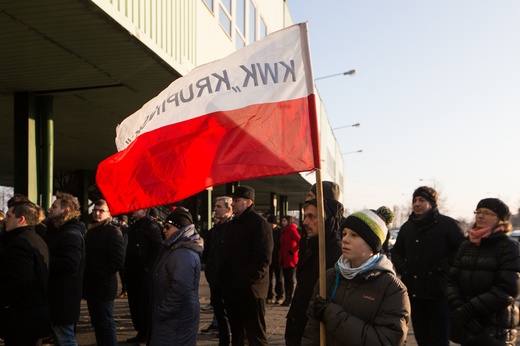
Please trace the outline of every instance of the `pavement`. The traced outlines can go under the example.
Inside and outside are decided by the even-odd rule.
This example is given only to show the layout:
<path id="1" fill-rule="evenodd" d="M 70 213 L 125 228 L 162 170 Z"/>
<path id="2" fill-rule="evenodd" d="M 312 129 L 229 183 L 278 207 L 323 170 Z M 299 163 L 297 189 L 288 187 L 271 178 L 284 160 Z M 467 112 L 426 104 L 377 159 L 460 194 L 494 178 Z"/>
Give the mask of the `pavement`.
<path id="1" fill-rule="evenodd" d="M 266 304 L 266 318 L 268 341 L 268 345 L 285 345 L 284 337 L 286 317 L 289 307 L 284 307 L 277 304 Z M 114 314 L 116 322 L 118 345 L 135 345 L 137 344 L 125 342 L 128 339 L 134 337 L 136 333 L 133 328 L 127 300 L 126 298 L 117 298 L 115 301 L 115 309 Z M 77 341 L 80 346 L 92 346 L 96 345 L 94 331 L 90 323 L 88 311 L 85 301 L 82 300 L 80 320 L 77 325 Z M 197 346 L 209 346 L 218 345 L 218 340 L 216 335 L 204 335 L 200 334 L 200 330 L 205 328 L 212 322 L 213 310 L 205 311 L 201 310 L 200 315 L 199 333 L 197 339 Z M 210 292 L 209 287 L 202 272 L 199 289 L 199 298 L 201 307 L 208 305 L 210 300 Z M 418 346 L 414 338 L 412 329 L 410 326 L 406 346 Z M 0 345 L 4 344 L 0 340 Z M 516 344 L 520 345 L 520 342 Z"/>
<path id="2" fill-rule="evenodd" d="M 269 345 L 285 345 L 284 335 L 285 329 L 286 317 L 289 307 L 284 307 L 277 304 L 266 304 L 266 318 L 268 341 Z M 125 341 L 137 334 L 133 329 L 126 297 L 125 299 L 118 298 L 115 302 L 115 315 L 117 330 L 118 345 L 135 345 L 135 343 L 129 343 Z M 80 320 L 77 326 L 77 341 L 80 346 L 85 346 L 96 345 L 94 332 L 92 326 L 90 325 L 88 311 L 85 303 L 83 300 Z M 218 340 L 216 335 L 204 335 L 200 334 L 200 330 L 205 328 L 212 322 L 213 311 L 201 311 L 200 316 L 199 333 L 197 339 L 197 346 L 209 346 L 218 345 Z M 208 305 L 210 300 L 210 292 L 209 287 L 202 272 L 199 289 L 199 298 L 201 307 Z M 413 332 L 411 329 L 408 336 L 407 346 L 416 346 L 417 344 L 413 336 Z"/>

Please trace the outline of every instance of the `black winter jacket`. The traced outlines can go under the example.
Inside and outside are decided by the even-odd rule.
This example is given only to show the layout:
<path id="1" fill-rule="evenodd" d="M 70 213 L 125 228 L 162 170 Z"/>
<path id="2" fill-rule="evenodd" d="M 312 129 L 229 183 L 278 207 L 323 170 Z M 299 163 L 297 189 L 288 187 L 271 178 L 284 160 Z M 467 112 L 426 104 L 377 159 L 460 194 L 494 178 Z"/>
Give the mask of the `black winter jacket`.
<path id="1" fill-rule="evenodd" d="M 76 323 L 79 319 L 85 261 L 85 246 L 84 235 L 86 231 L 85 225 L 77 219 L 71 219 L 64 224 L 58 229 L 51 227 L 47 233 L 46 240 L 49 250 L 50 257 L 49 274 L 49 303 L 53 325 L 66 325 Z"/>
<path id="2" fill-rule="evenodd" d="M 206 262 L 205 271 L 206 280 L 211 287 L 215 288 L 220 286 L 219 272 L 221 264 L 222 249 L 225 238 L 225 228 L 233 218 L 229 218 L 223 223 L 217 224 L 209 230 L 206 238 L 204 242 L 203 260 Z"/>
<path id="3" fill-rule="evenodd" d="M 268 272 L 272 254 L 273 244 L 272 231 L 265 218 L 264 218 L 255 211 L 253 206 L 249 206 L 239 217 L 235 217 L 226 227 L 225 238 L 220 271 L 221 286 L 225 299 L 234 300 L 265 298 L 267 294 L 269 282 L 269 277 Z"/>
<path id="4" fill-rule="evenodd" d="M 451 337 L 453 342 L 480 345 L 515 345 L 519 311 L 514 302 L 520 291 L 520 256 L 519 243 L 509 237 L 504 232 L 500 231 L 482 239 L 479 247 L 467 240 L 462 244 L 458 252 L 453 266 L 450 271 L 447 289 L 448 304 L 454 313 Z"/>
<path id="5" fill-rule="evenodd" d="M 300 239 L 300 248 L 298 262 L 296 269 L 297 286 L 295 290 L 290 308 L 287 315 L 287 321 L 285 337 L 287 346 L 300 345 L 300 344 L 308 319 L 306 313 L 309 303 L 312 297 L 314 288 L 319 278 L 319 263 L 318 236 L 308 239 L 306 234 Z M 336 230 L 330 230 L 325 234 L 326 242 L 326 269 L 332 268 L 342 254 L 341 246 L 338 238 L 338 234 Z"/>
<path id="6" fill-rule="evenodd" d="M 151 219 L 147 216 L 145 216 L 131 224 L 127 230 L 128 240 L 125 261 L 125 272 L 132 272 L 141 273 L 142 271 L 151 272 L 152 270 L 160 250 L 162 241 L 161 231 L 158 225 Z"/>
<path id="7" fill-rule="evenodd" d="M 111 223 L 111 218 L 96 224 L 87 233 L 85 238 L 86 254 L 86 259 L 84 279 L 84 288 L 83 297 L 88 300 L 93 301 L 107 301 L 114 300 L 117 294 L 117 278 L 116 273 L 123 267 L 124 261 L 124 246 L 122 234 L 118 228 Z"/>
<path id="8" fill-rule="evenodd" d="M 0 257 L 0 337 L 13 341 L 34 340 L 47 336 L 50 329 L 50 319 L 47 296 L 48 273 L 49 257 L 47 246 L 42 238 L 37 234 L 32 226 L 18 228 L 6 233 L 3 237 L 4 247 Z"/>
<path id="9" fill-rule="evenodd" d="M 402 225 L 395 243 L 391 251 L 391 258 L 397 273 L 401 275 L 401 279 L 407 287 L 410 299 L 445 300 L 447 274 L 452 264 L 458 249 L 464 238 L 463 232 L 456 220 L 440 214 L 435 208 L 429 212 L 424 218 L 417 219 L 413 213 L 407 222 Z"/>

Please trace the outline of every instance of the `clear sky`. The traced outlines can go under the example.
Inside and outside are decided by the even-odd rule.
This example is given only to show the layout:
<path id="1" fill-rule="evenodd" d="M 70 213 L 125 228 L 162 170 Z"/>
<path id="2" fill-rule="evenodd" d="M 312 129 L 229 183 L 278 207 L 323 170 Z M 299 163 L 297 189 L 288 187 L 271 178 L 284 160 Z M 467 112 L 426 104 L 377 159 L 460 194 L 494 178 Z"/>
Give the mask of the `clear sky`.
<path id="1" fill-rule="evenodd" d="M 410 205 L 412 190 L 421 185 L 435 185 L 445 201 L 442 210 L 449 216 L 471 220 L 477 203 L 482 198 L 499 197 L 516 213 L 520 204 L 520 1 L 512 0 L 358 1 L 348 0 L 287 0 L 294 22 L 308 22 L 314 78 L 356 69 L 356 75 L 333 77 L 316 82 L 333 128 L 360 122 L 362 126 L 334 130 L 343 153 L 363 149 L 363 153 L 344 154 L 346 175 L 346 207 L 351 211 L 383 205 Z"/>

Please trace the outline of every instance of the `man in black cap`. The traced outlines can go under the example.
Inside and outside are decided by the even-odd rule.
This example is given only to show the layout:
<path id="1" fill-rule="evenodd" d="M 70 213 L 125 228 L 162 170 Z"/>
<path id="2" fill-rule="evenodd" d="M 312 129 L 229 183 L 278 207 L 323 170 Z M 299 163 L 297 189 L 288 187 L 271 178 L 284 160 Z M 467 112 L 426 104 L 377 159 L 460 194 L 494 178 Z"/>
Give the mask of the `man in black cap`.
<path id="1" fill-rule="evenodd" d="M 238 186 L 232 196 L 232 206 L 235 217 L 227 226 L 220 270 L 221 286 L 232 334 L 232 345 L 244 345 L 244 339 L 246 333 L 250 345 L 267 345 L 267 340 L 265 316 L 265 300 L 269 284 L 269 277 L 268 273 L 273 247 L 273 241 L 272 232 L 266 220 L 254 210 L 254 203 L 255 193 L 254 189 L 248 186 Z"/>
<path id="2" fill-rule="evenodd" d="M 432 187 L 422 186 L 414 191 L 412 204 L 413 212 L 405 223 L 401 227 L 395 244 L 391 251 L 391 259 L 403 282 L 407 287 L 412 309 L 412 322 L 415 338 L 419 345 L 449 345 L 449 331 L 451 323 L 451 313 L 446 300 L 446 289 L 447 275 L 460 245 L 464 239 L 463 233 L 457 221 L 449 217 L 440 214 L 437 207 L 438 194 Z"/>

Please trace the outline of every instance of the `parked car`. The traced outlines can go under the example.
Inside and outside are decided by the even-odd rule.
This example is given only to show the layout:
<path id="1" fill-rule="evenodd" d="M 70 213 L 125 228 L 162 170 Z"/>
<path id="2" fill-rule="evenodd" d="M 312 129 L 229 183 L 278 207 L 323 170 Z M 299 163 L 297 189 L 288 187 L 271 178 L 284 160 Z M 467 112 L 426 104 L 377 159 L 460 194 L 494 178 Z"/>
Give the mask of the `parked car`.
<path id="1" fill-rule="evenodd" d="M 514 230 L 508 235 L 512 238 L 520 242 L 520 230 Z"/>
<path id="2" fill-rule="evenodd" d="M 388 249 L 391 250 L 395 243 L 399 232 L 399 229 L 389 229 L 390 237 L 388 241 Z"/>

